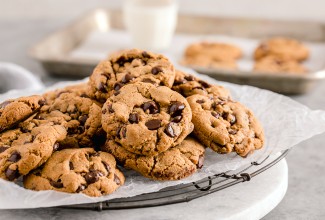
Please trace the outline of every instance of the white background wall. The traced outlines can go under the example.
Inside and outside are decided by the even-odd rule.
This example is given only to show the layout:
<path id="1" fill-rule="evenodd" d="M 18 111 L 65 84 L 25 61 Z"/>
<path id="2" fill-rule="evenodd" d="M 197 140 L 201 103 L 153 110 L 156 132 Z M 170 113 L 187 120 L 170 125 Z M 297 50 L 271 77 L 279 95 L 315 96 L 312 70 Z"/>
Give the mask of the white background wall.
<path id="1" fill-rule="evenodd" d="M 206 14 L 216 16 L 256 17 L 291 20 L 312 20 L 325 22 L 325 0 L 179 0 L 180 4 L 180 11 L 185 12 L 189 12 L 199 14 Z M 116 8 L 121 6 L 123 0 L 0 0 L 0 21 L 3 19 L 20 19 L 25 17 L 32 18 L 52 18 L 60 16 L 73 18 L 77 16 L 81 13 L 93 8 L 100 7 L 112 7 Z"/>

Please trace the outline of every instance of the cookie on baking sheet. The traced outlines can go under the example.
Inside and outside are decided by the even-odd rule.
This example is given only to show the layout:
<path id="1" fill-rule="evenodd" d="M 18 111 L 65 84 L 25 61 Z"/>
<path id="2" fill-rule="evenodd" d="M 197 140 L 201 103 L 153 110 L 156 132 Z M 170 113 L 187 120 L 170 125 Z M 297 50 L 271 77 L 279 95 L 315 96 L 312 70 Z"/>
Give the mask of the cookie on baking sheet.
<path id="1" fill-rule="evenodd" d="M 259 122 L 250 110 L 238 102 L 233 102 L 235 101 L 221 99 L 217 97 L 208 97 L 201 95 L 194 95 L 187 98 L 192 110 L 193 117 L 192 121 L 195 127 L 194 132 L 195 136 L 206 146 L 219 153 L 226 153 L 235 152 L 242 157 L 246 157 L 247 155 L 255 150 L 263 147 L 264 139 L 264 132 Z"/>
<path id="2" fill-rule="evenodd" d="M 57 142 L 62 141 L 66 136 L 66 129 L 60 125 L 55 125 L 52 123 L 44 123 L 44 124 L 34 127 L 30 130 L 24 130 L 20 128 L 6 131 L 0 134 L 0 178 L 7 179 L 5 180 L 13 181 L 22 175 L 26 175 L 32 170 L 42 165 L 52 154 L 57 148 Z"/>
<path id="3" fill-rule="evenodd" d="M 131 152 L 144 155 L 154 155 L 167 150 L 167 149 L 180 143 L 187 135 L 191 133 L 193 129 L 191 109 L 186 100 L 183 96 L 167 87 L 163 86 L 157 87 L 151 84 L 139 82 L 127 85 L 120 89 L 118 94 L 111 97 L 107 100 L 103 107 L 102 124 L 103 128 L 107 133 L 107 138 L 115 141 Z"/>
<path id="4" fill-rule="evenodd" d="M 177 146 L 169 149 L 155 156 L 144 156 L 135 154 L 128 151 L 117 143 L 111 140 L 107 141 L 102 150 L 111 153 L 125 168 L 132 169 L 142 174 L 143 176 L 157 180 L 178 180 L 189 176 L 194 173 L 203 166 L 204 157 L 205 149 L 201 144 L 194 139 L 189 137 L 184 140 Z"/>
<path id="5" fill-rule="evenodd" d="M 309 56 L 309 49 L 302 43 L 294 39 L 281 37 L 276 37 L 265 41 L 260 44 L 256 49 L 254 53 L 254 57 L 256 61 L 264 57 L 269 56 L 273 56 L 279 58 L 283 60 L 295 60 L 299 62 L 300 61 L 306 60 Z"/>
<path id="6" fill-rule="evenodd" d="M 214 59 L 206 55 L 197 55 L 199 56 L 192 57 L 188 57 L 184 58 L 181 62 L 182 65 L 189 66 L 196 66 L 212 68 L 228 70 L 237 70 L 238 68 L 237 61 L 235 60 L 222 60 Z"/>
<path id="7" fill-rule="evenodd" d="M 119 187 L 124 184 L 125 180 L 124 176 L 116 167 L 116 162 L 113 156 L 104 152 L 97 152 L 93 149 L 89 148 L 85 148 L 81 149 L 67 149 L 55 152 L 45 164 L 42 168 L 36 170 L 24 178 L 24 186 L 25 188 L 38 191 L 43 190 L 53 190 L 70 193 L 82 193 L 93 197 L 97 197 L 113 193 Z"/>
<path id="8" fill-rule="evenodd" d="M 45 104 L 45 100 L 42 96 L 34 95 L 35 96 L 23 97 L 15 99 L 11 99 L 0 103 L 0 132 L 11 128 L 20 122 L 26 119 L 30 116 L 35 113 Z"/>
<path id="9" fill-rule="evenodd" d="M 95 141 L 104 143 L 106 134 L 103 132 L 101 124 L 101 107 L 96 104 L 93 100 L 75 93 L 64 92 L 59 95 L 51 104 L 47 104 L 42 107 L 39 114 L 36 115 L 33 120 L 25 122 L 23 126 L 34 126 L 32 125 L 42 123 L 42 121 L 51 121 L 66 127 L 68 133 L 66 138 L 60 142 L 60 149 L 69 148 L 90 147 L 94 147 Z"/>
<path id="10" fill-rule="evenodd" d="M 283 60 L 283 59 L 272 56 L 268 56 L 260 59 L 255 62 L 254 69 L 255 72 L 272 73 L 278 73 L 299 74 L 306 74 L 308 71 L 303 65 L 298 62 L 294 60 Z"/>
<path id="11" fill-rule="evenodd" d="M 89 81 L 90 91 L 89 93 L 91 97 L 103 103 L 105 102 L 108 97 L 125 85 L 130 83 L 142 81 L 164 86 L 171 87 L 175 77 L 175 72 L 174 67 L 168 59 L 162 55 L 135 49 L 130 50 L 124 50 L 111 56 L 110 59 L 100 62 L 94 70 Z"/>
<path id="12" fill-rule="evenodd" d="M 222 97 L 226 99 L 230 98 L 230 94 L 229 90 L 228 90 L 222 86 L 218 85 L 212 85 L 189 74 L 183 72 L 179 70 L 176 70 L 176 74 L 174 83 L 172 89 L 173 90 L 181 94 L 185 97 L 192 96 L 190 95 L 198 94 L 212 96 L 214 95 Z"/>

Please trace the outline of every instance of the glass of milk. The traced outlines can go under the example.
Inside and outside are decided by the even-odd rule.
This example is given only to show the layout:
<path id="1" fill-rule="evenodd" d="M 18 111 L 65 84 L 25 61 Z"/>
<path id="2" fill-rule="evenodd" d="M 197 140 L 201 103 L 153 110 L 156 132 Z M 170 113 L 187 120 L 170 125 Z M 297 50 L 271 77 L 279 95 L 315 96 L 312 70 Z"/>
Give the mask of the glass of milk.
<path id="1" fill-rule="evenodd" d="M 171 42 L 176 27 L 177 21 L 177 16 L 178 6 L 176 0 L 126 0 L 124 4 L 123 11 L 124 22 L 127 30 L 131 36 L 132 40 L 133 46 L 138 48 L 157 51 L 167 49 Z"/>

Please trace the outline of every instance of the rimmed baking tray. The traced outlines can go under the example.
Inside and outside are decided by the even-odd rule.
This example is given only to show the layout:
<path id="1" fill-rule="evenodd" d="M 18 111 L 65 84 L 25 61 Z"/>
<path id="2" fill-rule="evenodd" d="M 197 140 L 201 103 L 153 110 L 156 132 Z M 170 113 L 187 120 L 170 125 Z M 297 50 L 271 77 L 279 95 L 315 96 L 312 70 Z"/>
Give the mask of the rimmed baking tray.
<path id="1" fill-rule="evenodd" d="M 325 32 L 324 24 L 313 22 L 283 21 L 277 21 L 254 19 L 226 18 L 210 17 L 181 14 L 179 16 L 176 34 L 171 47 L 171 51 L 162 51 L 177 61 L 180 60 L 185 46 L 188 42 L 204 40 L 224 39 L 229 42 L 237 42 L 246 46 L 248 40 L 253 47 L 262 39 L 274 36 L 279 36 L 292 37 L 307 42 L 317 53 L 309 59 L 310 73 L 304 75 L 286 74 L 252 73 L 249 68 L 234 71 L 197 67 L 193 66 L 192 68 L 201 73 L 206 74 L 219 80 L 242 84 L 251 85 L 287 94 L 300 94 L 305 93 L 312 89 L 317 83 L 325 78 L 325 63 L 322 59 L 325 55 Z M 105 58 L 109 53 L 119 49 L 131 47 L 130 40 L 124 30 L 123 23 L 122 14 L 120 10 L 96 9 L 78 19 L 68 26 L 52 34 L 31 48 L 30 55 L 41 62 L 44 68 L 51 74 L 59 76 L 70 76 L 83 77 L 89 75 L 100 59 Z M 246 54 L 243 59 L 243 63 L 252 62 L 250 55 L 252 51 L 252 47 L 247 49 Z"/>

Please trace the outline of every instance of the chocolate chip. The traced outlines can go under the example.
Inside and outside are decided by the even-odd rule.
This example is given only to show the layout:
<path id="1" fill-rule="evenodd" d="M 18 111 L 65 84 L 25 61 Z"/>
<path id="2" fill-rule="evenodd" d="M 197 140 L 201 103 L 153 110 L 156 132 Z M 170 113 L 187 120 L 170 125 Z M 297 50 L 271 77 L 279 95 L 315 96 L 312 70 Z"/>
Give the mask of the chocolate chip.
<path id="1" fill-rule="evenodd" d="M 57 182 L 52 180 L 50 180 L 50 183 L 53 187 L 58 188 L 63 188 L 63 186 L 64 188 L 63 183 L 62 184 L 60 178 Z"/>
<path id="2" fill-rule="evenodd" d="M 78 126 L 77 131 L 78 129 L 78 134 L 81 134 L 85 132 L 85 127 L 83 126 Z"/>
<path id="3" fill-rule="evenodd" d="M 145 51 L 143 51 L 142 54 L 143 57 L 146 58 L 151 58 L 151 56 Z"/>
<path id="4" fill-rule="evenodd" d="M 176 135 L 172 126 L 172 125 L 176 123 L 171 122 L 167 124 L 165 131 L 166 134 L 171 137 L 175 137 Z"/>
<path id="5" fill-rule="evenodd" d="M 80 97 L 85 98 L 91 98 L 86 94 L 81 94 Z"/>
<path id="6" fill-rule="evenodd" d="M 60 147 L 59 143 L 55 143 L 53 146 L 53 150 L 55 151 L 59 149 Z"/>
<path id="7" fill-rule="evenodd" d="M 132 75 L 128 73 L 128 74 L 125 75 L 121 81 L 123 83 L 127 83 L 134 79 L 135 77 L 136 76 L 132 76 Z"/>
<path id="8" fill-rule="evenodd" d="M 104 161 L 102 161 L 102 163 L 107 171 L 109 176 L 110 172 L 111 168 L 110 168 L 109 164 Z"/>
<path id="9" fill-rule="evenodd" d="M 148 78 L 146 78 L 142 80 L 142 82 L 149 83 L 150 83 L 154 85 L 156 84 L 156 82 Z"/>
<path id="10" fill-rule="evenodd" d="M 103 176 L 103 173 L 97 170 L 92 170 L 85 175 L 85 179 L 88 184 L 91 184 L 96 182 L 100 179 L 99 178 Z"/>
<path id="11" fill-rule="evenodd" d="M 87 116 L 89 115 L 82 115 L 84 116 L 80 116 L 79 119 L 80 123 L 83 125 L 84 125 L 89 117 Z"/>
<path id="12" fill-rule="evenodd" d="M 0 146 L 0 153 L 1 153 L 8 149 L 9 147 L 4 146 Z"/>
<path id="13" fill-rule="evenodd" d="M 159 108 L 157 104 L 153 101 L 148 101 L 150 102 L 146 102 L 142 105 L 142 109 L 146 112 L 148 109 L 150 114 L 154 114 L 159 112 Z"/>
<path id="14" fill-rule="evenodd" d="M 194 81 L 195 79 L 192 75 L 189 75 L 184 77 L 187 81 Z"/>
<path id="15" fill-rule="evenodd" d="M 119 138 L 123 138 L 121 137 L 126 138 L 126 127 L 122 126 L 124 127 L 119 127 L 117 131 L 117 135 Z"/>
<path id="16" fill-rule="evenodd" d="M 106 114 L 107 112 L 106 108 L 105 110 L 104 108 L 102 111 L 102 114 Z"/>
<path id="17" fill-rule="evenodd" d="M 83 185 L 81 185 L 77 188 L 76 193 L 78 193 L 86 189 L 86 186 L 82 184 Z"/>
<path id="18" fill-rule="evenodd" d="M 197 165 L 197 169 L 201 169 L 203 167 L 204 155 L 200 155 L 198 161 Z"/>
<path id="19" fill-rule="evenodd" d="M 153 75 L 157 75 L 158 73 L 163 72 L 162 68 L 157 66 L 157 67 L 152 68 L 151 72 Z"/>
<path id="20" fill-rule="evenodd" d="M 115 92 L 116 91 L 120 90 L 123 86 L 123 84 L 121 83 L 117 83 L 119 82 L 115 83 L 114 88 Z"/>
<path id="21" fill-rule="evenodd" d="M 16 162 L 20 160 L 21 158 L 21 156 L 19 152 L 15 151 L 14 151 L 8 159 L 8 161 L 12 162 Z"/>
<path id="22" fill-rule="evenodd" d="M 146 127 L 150 130 L 157 130 L 161 125 L 161 120 L 157 119 L 153 119 L 149 121 L 148 121 L 145 123 Z"/>
<path id="23" fill-rule="evenodd" d="M 118 58 L 116 62 L 121 66 L 123 66 L 126 61 L 127 61 L 125 57 L 123 56 L 122 56 Z"/>
<path id="24" fill-rule="evenodd" d="M 205 103 L 205 100 L 198 100 L 195 102 L 201 104 Z"/>
<path id="25" fill-rule="evenodd" d="M 70 170 L 74 170 L 74 166 L 72 162 L 70 160 L 69 165 Z"/>
<path id="26" fill-rule="evenodd" d="M 238 131 L 231 129 L 228 130 L 229 134 L 230 134 L 234 135 L 238 133 L 236 132 Z"/>
<path id="27" fill-rule="evenodd" d="M 204 90 L 204 88 L 200 86 L 195 87 L 191 88 L 194 90 L 195 89 Z"/>
<path id="28" fill-rule="evenodd" d="M 107 80 L 111 79 L 111 77 L 109 73 L 101 73 L 102 76 L 106 77 Z"/>
<path id="29" fill-rule="evenodd" d="M 129 119 L 128 119 L 130 123 L 134 124 L 132 123 L 138 123 L 139 121 L 139 117 L 138 113 L 132 113 L 129 115 Z"/>
<path id="30" fill-rule="evenodd" d="M 231 115 L 230 118 L 230 124 L 232 125 L 236 123 L 236 117 L 233 115 Z"/>
<path id="31" fill-rule="evenodd" d="M 121 183 L 120 179 L 115 173 L 114 176 L 114 182 L 118 185 L 122 184 Z"/>
<path id="32" fill-rule="evenodd" d="M 109 113 L 114 113 L 115 112 L 113 108 L 112 109 L 112 104 L 109 104 L 108 107 Z"/>
<path id="33" fill-rule="evenodd" d="M 211 112 L 211 115 L 216 118 L 218 119 L 220 116 L 220 114 L 216 112 L 212 111 L 214 112 Z"/>
<path id="34" fill-rule="evenodd" d="M 107 93 L 108 89 L 106 84 L 102 82 L 98 85 L 97 89 L 98 87 L 98 90 L 104 93 Z"/>
<path id="35" fill-rule="evenodd" d="M 173 118 L 172 118 L 171 122 L 179 123 L 181 121 L 182 117 L 183 116 L 177 116 Z"/>
<path id="36" fill-rule="evenodd" d="M 13 170 L 9 168 L 5 171 L 6 178 L 10 181 L 12 181 L 18 178 L 20 175 L 18 171 L 19 170 Z"/>
<path id="37" fill-rule="evenodd" d="M 177 102 L 172 102 L 172 103 L 169 109 L 169 112 L 173 117 L 181 115 L 183 110 L 184 110 L 185 106 L 182 102 L 176 101 Z"/>
<path id="38" fill-rule="evenodd" d="M 175 86 L 179 85 L 184 84 L 187 82 L 185 79 L 178 79 L 180 80 L 175 80 L 173 85 Z"/>
<path id="39" fill-rule="evenodd" d="M 46 104 L 46 100 L 44 99 L 42 99 L 38 101 L 38 103 L 41 107 L 42 106 Z"/>
<path id="40" fill-rule="evenodd" d="M 0 109 L 1 109 L 5 107 L 12 102 L 10 101 L 5 101 L 0 104 Z"/>
<path id="41" fill-rule="evenodd" d="M 208 88 L 212 86 L 206 82 L 202 80 L 199 80 L 199 82 L 204 88 Z"/>
<path id="42" fill-rule="evenodd" d="M 114 94 L 116 96 L 120 94 L 120 91 L 115 91 Z"/>

